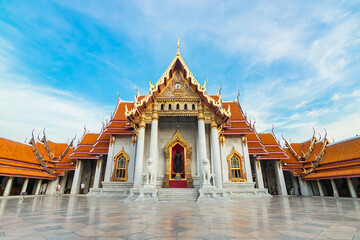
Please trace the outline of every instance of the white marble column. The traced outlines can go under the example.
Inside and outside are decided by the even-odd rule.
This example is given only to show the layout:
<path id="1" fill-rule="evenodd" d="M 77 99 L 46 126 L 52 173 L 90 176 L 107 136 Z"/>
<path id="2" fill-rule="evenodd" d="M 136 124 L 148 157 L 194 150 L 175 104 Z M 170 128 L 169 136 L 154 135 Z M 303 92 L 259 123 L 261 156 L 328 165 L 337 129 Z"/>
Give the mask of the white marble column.
<path id="1" fill-rule="evenodd" d="M 60 190 L 60 194 L 64 194 L 66 186 L 67 180 L 68 175 L 65 175 L 61 177 L 60 184 L 60 188 L 61 186 Z"/>
<path id="2" fill-rule="evenodd" d="M 153 163 L 152 161 L 153 170 L 155 175 L 154 179 L 155 179 L 154 185 L 156 188 L 156 180 L 158 161 L 158 114 L 158 103 L 155 101 L 153 104 L 152 110 L 153 110 L 152 116 L 151 129 L 150 144 L 149 149 L 150 147 L 149 157 L 152 158 Z"/>
<path id="3" fill-rule="evenodd" d="M 6 185 L 3 195 L 4 196 L 10 196 L 11 191 L 14 179 L 13 177 L 9 177 L 9 178 Z"/>
<path id="4" fill-rule="evenodd" d="M 94 189 L 98 189 L 100 185 L 101 179 L 102 166 L 103 160 L 103 156 L 101 156 L 97 161 L 96 166 L 95 173 L 94 177 L 93 186 L 92 188 Z"/>
<path id="5" fill-rule="evenodd" d="M 29 180 L 29 178 L 26 178 L 24 181 L 23 186 L 22 184 L 22 188 L 20 194 L 21 196 L 23 192 L 26 192 Z"/>
<path id="6" fill-rule="evenodd" d="M 302 196 L 309 196 L 311 195 L 309 191 L 307 183 L 300 178 L 302 177 L 298 177 L 300 188 Z"/>
<path id="7" fill-rule="evenodd" d="M 357 198 L 357 194 L 352 181 L 351 178 L 347 178 L 346 181 L 347 179 L 348 189 L 349 187 L 350 196 L 353 198 Z"/>
<path id="8" fill-rule="evenodd" d="M 291 177 L 293 185 L 294 191 L 294 195 L 299 195 L 299 185 L 297 180 L 296 177 L 295 178 L 292 174 Z"/>
<path id="9" fill-rule="evenodd" d="M 49 182 L 48 186 L 47 184 L 46 195 L 55 195 L 56 191 L 56 187 L 59 182 L 59 178 L 60 178 L 59 176 L 56 180 L 50 181 Z"/>
<path id="10" fill-rule="evenodd" d="M 242 139 L 242 146 L 244 157 L 244 165 L 245 171 L 247 182 L 252 183 L 254 182 L 253 179 L 251 166 L 249 154 L 248 149 L 247 140 L 246 136 L 243 136 Z"/>
<path id="11" fill-rule="evenodd" d="M 333 190 L 333 196 L 335 197 L 339 197 L 339 195 L 337 187 L 335 182 L 334 179 L 330 179 L 332 188 Z"/>
<path id="12" fill-rule="evenodd" d="M 143 171 L 144 153 L 145 133 L 145 126 L 146 128 L 145 119 L 145 115 L 146 114 L 142 113 L 140 122 L 137 142 L 136 157 L 135 167 L 134 182 L 134 188 L 140 188 L 142 184 L 143 181 L 142 177 Z"/>
<path id="13" fill-rule="evenodd" d="M 115 136 L 111 135 L 110 137 L 109 148 L 106 165 L 105 171 L 104 182 L 109 183 L 111 179 L 111 177 L 113 173 L 114 162 L 115 162 L 113 158 L 114 158 L 115 154 L 114 152 L 115 144 L 116 139 Z"/>
<path id="14" fill-rule="evenodd" d="M 229 183 L 229 173 L 228 164 L 224 151 L 225 153 L 225 149 L 223 145 L 224 143 L 220 141 L 220 150 L 222 165 L 222 171 L 223 183 Z"/>
<path id="15" fill-rule="evenodd" d="M 263 189 L 264 188 L 264 184 L 262 172 L 261 164 L 260 160 L 255 157 L 254 160 L 255 169 L 256 179 L 256 183 L 259 189 Z"/>
<path id="16" fill-rule="evenodd" d="M 324 196 L 324 192 L 322 187 L 321 184 L 320 180 L 316 180 L 319 190 L 319 192 L 320 196 Z"/>
<path id="17" fill-rule="evenodd" d="M 210 126 L 211 128 L 211 139 L 213 158 L 213 162 L 215 177 L 215 186 L 218 188 L 222 188 L 222 176 L 221 163 L 219 145 L 219 141 L 218 134 L 217 125 L 215 121 L 215 116 L 212 116 L 212 121 Z"/>
<path id="18" fill-rule="evenodd" d="M 36 188 L 34 196 L 35 195 L 39 195 L 41 187 L 42 181 L 42 179 L 38 179 L 36 184 Z"/>
<path id="19" fill-rule="evenodd" d="M 83 164 L 81 160 L 77 160 L 76 168 L 75 171 L 72 184 L 71 190 L 70 194 L 79 194 L 80 186 L 81 176 Z"/>
<path id="20" fill-rule="evenodd" d="M 203 185 L 203 163 L 202 163 L 204 158 L 207 158 L 206 147 L 205 125 L 204 118 L 203 107 L 201 102 L 200 104 L 199 102 L 199 106 L 198 123 L 198 133 L 199 153 L 199 157 L 198 162 L 199 160 L 200 183 L 200 187 L 204 186 Z"/>
<path id="21" fill-rule="evenodd" d="M 287 192 L 286 185 L 283 173 L 281 162 L 280 160 L 276 160 L 275 165 L 275 171 L 277 183 L 278 191 L 279 195 L 287 196 L 288 195 Z"/>

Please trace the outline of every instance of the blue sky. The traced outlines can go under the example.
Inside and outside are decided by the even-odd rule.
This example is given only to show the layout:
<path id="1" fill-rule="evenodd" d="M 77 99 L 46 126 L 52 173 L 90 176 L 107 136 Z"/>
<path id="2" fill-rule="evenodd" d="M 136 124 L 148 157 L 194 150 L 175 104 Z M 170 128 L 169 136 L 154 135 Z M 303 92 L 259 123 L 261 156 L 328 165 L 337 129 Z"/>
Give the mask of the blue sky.
<path id="1" fill-rule="evenodd" d="M 109 118 L 116 105 L 118 92 L 123 100 L 133 100 L 136 85 L 142 94 L 148 93 L 148 80 L 150 75 L 153 83 L 158 80 L 176 53 L 177 38 L 180 37 L 180 52 L 200 84 L 208 77 L 208 93 L 215 93 L 223 86 L 222 94 L 223 100 L 234 100 L 239 89 L 241 93 L 240 101 L 249 118 L 256 121 L 256 127 L 259 132 L 270 131 L 273 123 L 278 137 L 282 134 L 293 141 L 302 141 L 311 137 L 313 127 L 322 134 L 327 129 L 329 139 L 340 140 L 360 133 L 360 1 L 251 1 L 39 1 L 0 1 L 0 136 L 23 142 L 34 127 L 37 133 L 46 127 L 49 138 L 58 141 L 66 141 L 76 133 L 81 136 L 85 123 L 91 132 L 99 132 L 102 122 Z"/>

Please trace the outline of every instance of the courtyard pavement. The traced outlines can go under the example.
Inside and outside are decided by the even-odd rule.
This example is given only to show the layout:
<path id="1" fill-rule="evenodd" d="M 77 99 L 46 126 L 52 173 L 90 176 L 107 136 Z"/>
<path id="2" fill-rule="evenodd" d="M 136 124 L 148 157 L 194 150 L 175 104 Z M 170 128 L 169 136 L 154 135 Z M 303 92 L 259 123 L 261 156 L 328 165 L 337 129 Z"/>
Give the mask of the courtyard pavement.
<path id="1" fill-rule="evenodd" d="M 270 199 L 244 199 L 234 202 L 214 202 L 206 203 L 184 202 L 161 202 L 155 203 L 133 202 L 125 202 L 121 199 L 117 198 L 77 196 L 64 196 L 56 198 L 45 196 L 27 198 L 23 200 L 19 198 L 0 198 L 0 238 L 11 239 L 123 239 L 131 240 L 136 239 L 252 239 L 360 239 L 360 200 L 311 197 L 274 197 Z"/>

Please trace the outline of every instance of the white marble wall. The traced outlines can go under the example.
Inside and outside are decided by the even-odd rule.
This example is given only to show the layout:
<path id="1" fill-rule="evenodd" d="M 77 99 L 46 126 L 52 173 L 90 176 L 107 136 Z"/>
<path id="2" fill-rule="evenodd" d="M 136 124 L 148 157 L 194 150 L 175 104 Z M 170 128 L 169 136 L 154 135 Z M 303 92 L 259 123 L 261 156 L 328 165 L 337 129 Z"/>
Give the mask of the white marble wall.
<path id="1" fill-rule="evenodd" d="M 171 139 L 175 135 L 178 125 L 181 134 L 192 147 L 191 163 L 192 177 L 199 177 L 199 165 L 198 158 L 199 154 L 198 150 L 197 121 L 195 118 L 189 121 L 177 121 L 176 118 L 159 118 L 158 135 L 158 153 L 157 182 L 157 186 L 161 187 L 165 169 L 165 162 L 164 147 Z M 125 136 L 119 135 L 115 137 L 115 144 L 111 147 L 109 149 L 105 173 L 104 182 L 109 182 L 113 171 L 114 164 L 113 157 L 124 147 L 125 152 L 129 155 L 130 158 L 128 170 L 128 182 L 133 182 L 135 161 L 136 143 L 133 147 L 131 140 L 131 136 Z M 227 157 L 233 149 L 233 147 L 244 157 L 244 161 L 249 158 L 245 156 L 247 154 L 244 147 L 240 136 L 227 136 L 225 142 L 224 146 L 221 145 L 220 151 L 223 179 L 225 183 L 229 182 L 229 174 Z M 146 166 L 150 151 L 150 142 L 151 124 L 147 124 L 145 131 L 145 139 L 144 156 L 143 173 L 145 173 Z M 213 159 L 211 149 L 210 129 L 209 124 L 205 124 L 206 144 L 206 148 L 207 156 L 211 163 L 211 168 L 213 173 Z"/>
<path id="2" fill-rule="evenodd" d="M 106 164 L 106 168 L 105 173 L 104 182 L 109 182 L 111 178 L 113 172 L 114 164 L 114 156 L 116 156 L 121 150 L 123 146 L 124 150 L 129 157 L 130 158 L 128 168 L 128 182 L 133 182 L 134 174 L 135 153 L 136 149 L 136 143 L 133 147 L 132 142 L 132 136 L 124 135 L 117 135 L 115 138 L 115 142 L 110 148 L 109 146 L 108 156 Z"/>
<path id="3" fill-rule="evenodd" d="M 240 136 L 227 136 L 225 139 L 225 145 L 221 147 L 221 157 L 223 176 L 223 182 L 228 184 L 229 180 L 229 168 L 227 158 L 228 156 L 232 151 L 235 146 L 235 150 L 241 154 L 244 158 L 244 160 L 249 159 L 249 155 L 246 159 L 244 149 L 242 140 Z M 243 167 L 245 168 L 245 163 L 244 161 Z M 244 172 L 246 172 L 245 170 L 244 168 Z"/>
<path id="4" fill-rule="evenodd" d="M 158 135 L 158 160 L 157 175 L 158 179 L 163 179 L 165 171 L 165 162 L 164 147 L 171 139 L 175 134 L 179 125 L 180 133 L 192 147 L 191 164 L 191 169 L 193 178 L 199 175 L 199 165 L 197 160 L 198 158 L 198 147 L 197 126 L 197 122 L 194 118 L 194 121 L 169 121 L 169 118 L 165 119 L 159 118 Z M 146 162 L 149 157 L 150 148 L 149 150 L 151 126 L 147 125 L 145 133 L 144 166 L 144 173 L 146 168 Z M 206 125 L 206 139 L 207 155 L 210 160 L 210 132 L 209 125 Z M 162 182 L 161 180 L 157 182 L 158 187 L 161 187 Z"/>

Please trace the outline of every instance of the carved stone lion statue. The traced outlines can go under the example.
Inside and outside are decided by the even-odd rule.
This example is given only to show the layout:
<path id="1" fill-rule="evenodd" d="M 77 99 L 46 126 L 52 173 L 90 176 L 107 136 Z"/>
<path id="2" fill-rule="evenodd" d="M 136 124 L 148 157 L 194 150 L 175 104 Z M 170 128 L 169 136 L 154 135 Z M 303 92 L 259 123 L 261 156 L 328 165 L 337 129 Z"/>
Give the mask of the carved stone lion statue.
<path id="1" fill-rule="evenodd" d="M 211 173 L 210 170 L 210 164 L 208 159 L 206 158 L 204 158 L 203 161 L 203 176 L 202 174 L 203 180 L 203 184 L 210 184 Z"/>
<path id="2" fill-rule="evenodd" d="M 155 175 L 153 163 L 153 159 L 151 157 L 148 159 L 148 163 L 146 169 L 146 184 L 154 184 L 155 182 Z"/>

